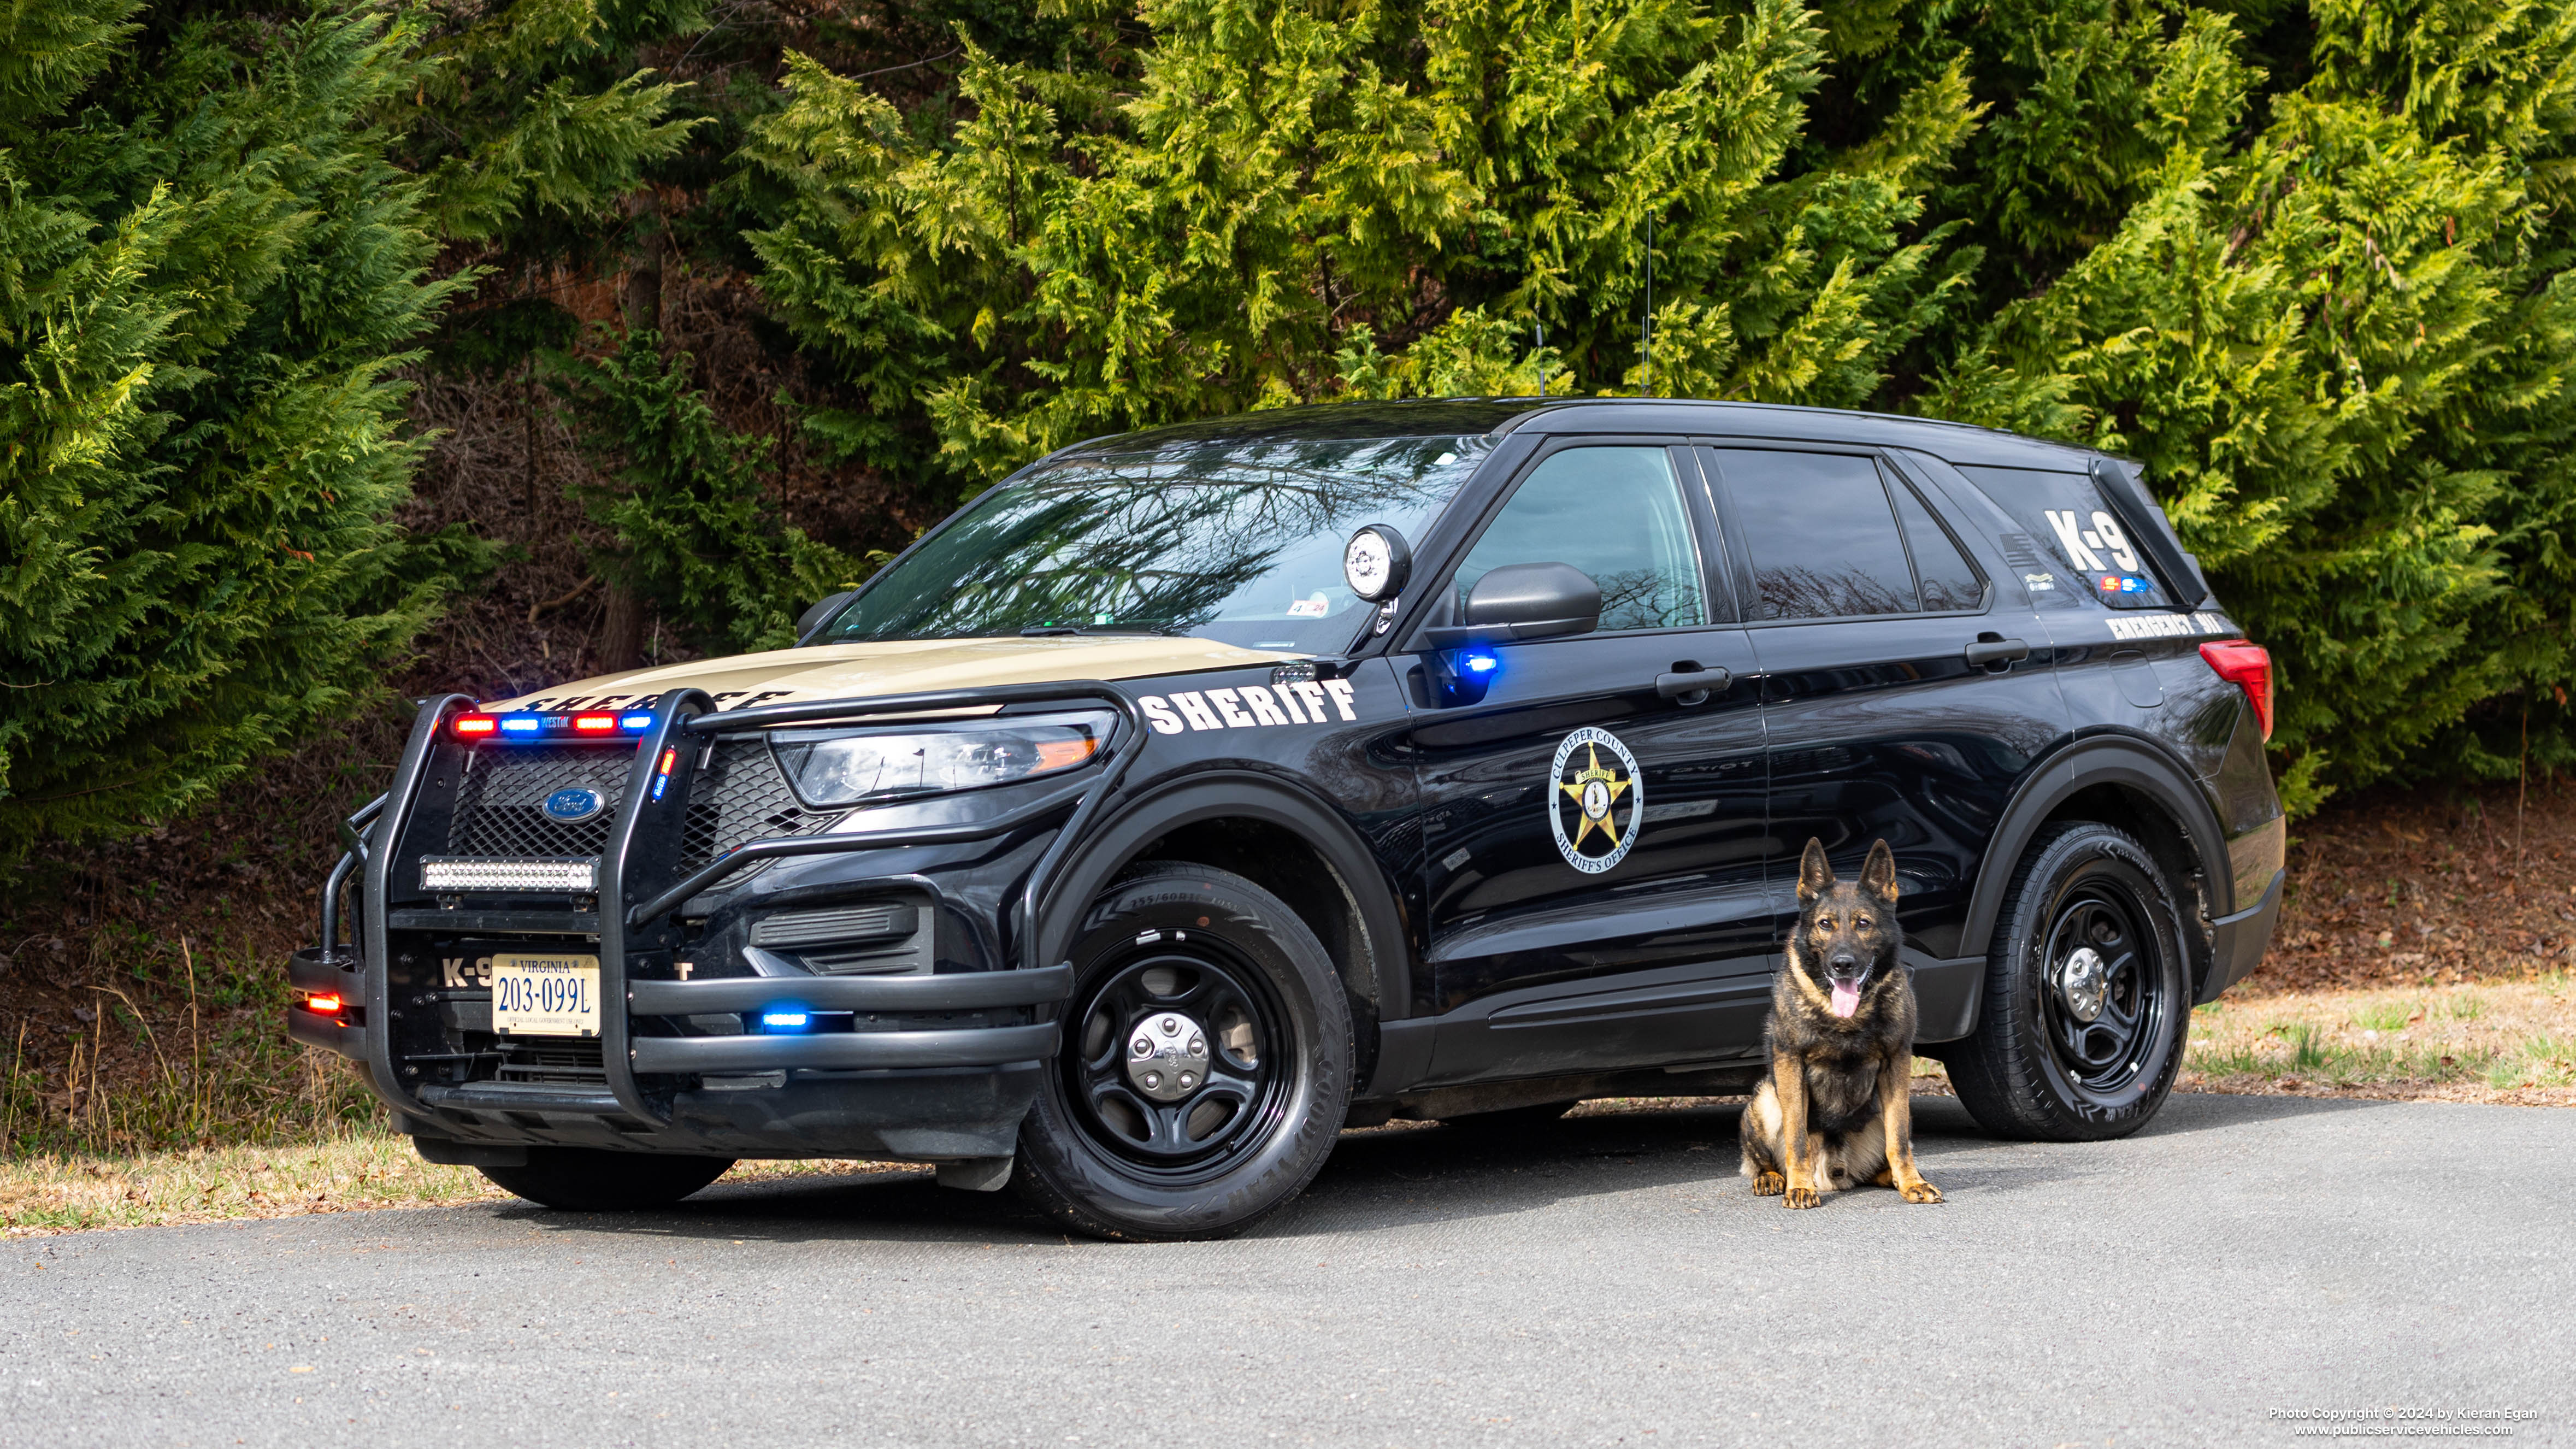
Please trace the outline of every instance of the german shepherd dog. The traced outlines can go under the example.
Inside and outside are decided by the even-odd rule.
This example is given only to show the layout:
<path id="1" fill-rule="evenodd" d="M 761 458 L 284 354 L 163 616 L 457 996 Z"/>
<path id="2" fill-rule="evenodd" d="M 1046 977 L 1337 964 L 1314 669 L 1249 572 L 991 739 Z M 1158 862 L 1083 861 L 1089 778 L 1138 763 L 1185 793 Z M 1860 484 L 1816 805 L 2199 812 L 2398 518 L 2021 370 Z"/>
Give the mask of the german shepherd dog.
<path id="1" fill-rule="evenodd" d="M 1823 1192 L 1868 1181 L 1896 1188 L 1908 1203 L 1937 1203 L 1942 1194 L 1917 1171 L 1911 1143 L 1910 1082 L 1918 1006 L 1899 958 L 1901 932 L 1894 910 L 1899 894 L 1892 855 L 1884 839 L 1874 842 L 1856 883 L 1838 880 L 1819 841 L 1811 839 L 1803 853 L 1797 890 L 1802 912 L 1787 951 L 1788 968 L 1777 976 L 1766 1030 L 1770 1072 L 1742 1117 L 1742 1172 L 1758 1195 L 1784 1195 L 1789 1209 L 1815 1208 Z"/>

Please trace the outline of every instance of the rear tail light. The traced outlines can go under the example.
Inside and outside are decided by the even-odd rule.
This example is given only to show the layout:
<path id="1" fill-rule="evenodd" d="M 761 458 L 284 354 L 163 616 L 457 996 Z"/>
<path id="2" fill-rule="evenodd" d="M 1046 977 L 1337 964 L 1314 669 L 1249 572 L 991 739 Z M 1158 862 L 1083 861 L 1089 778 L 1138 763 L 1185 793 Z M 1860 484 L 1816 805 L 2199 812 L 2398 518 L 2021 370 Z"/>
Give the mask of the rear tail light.
<path id="1" fill-rule="evenodd" d="M 2242 689 L 2254 711 L 2263 736 L 2267 741 L 2272 736 L 2275 716 L 2273 672 L 2268 650 L 2242 639 L 2202 643 L 2200 654 L 2219 677 L 2237 685 Z"/>

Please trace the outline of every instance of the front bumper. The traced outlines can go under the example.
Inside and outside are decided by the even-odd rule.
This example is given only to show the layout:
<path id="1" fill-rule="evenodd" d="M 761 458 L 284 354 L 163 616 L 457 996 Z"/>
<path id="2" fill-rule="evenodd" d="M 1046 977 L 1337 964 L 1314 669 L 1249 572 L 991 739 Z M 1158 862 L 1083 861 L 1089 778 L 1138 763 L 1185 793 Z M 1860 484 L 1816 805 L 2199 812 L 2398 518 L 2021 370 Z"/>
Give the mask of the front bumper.
<path id="1" fill-rule="evenodd" d="M 421 838 L 407 838 L 438 757 L 445 720 L 474 702 L 454 695 L 424 705 L 389 794 L 342 831 L 350 852 L 324 891 L 324 947 L 294 953 L 287 1027 L 295 1040 L 350 1056 L 432 1160 L 480 1161 L 493 1152 L 545 1144 L 728 1156 L 880 1156 L 934 1160 L 1007 1156 L 1060 1034 L 1055 1014 L 1073 987 L 1070 964 L 1039 965 L 1036 924 L 1049 881 L 1132 760 L 1143 731 L 1134 706 L 1108 684 L 999 688 L 714 714 L 705 695 L 683 690 L 658 702 L 655 728 L 641 740 L 598 865 L 598 898 L 547 911 L 519 902 L 428 900 L 394 868 L 423 854 Z M 810 721 L 1070 699 L 1111 700 L 1124 718 L 1098 763 L 1072 784 L 979 819 L 911 828 L 755 840 L 690 869 L 671 846 L 688 820 L 688 758 L 705 738 Z M 990 853 L 1013 864 L 1017 914 L 988 905 L 973 934 L 1007 953 L 1002 960 L 947 961 L 903 975 L 733 975 L 668 980 L 723 878 L 779 858 L 1001 842 L 1031 843 Z M 434 1049 L 478 1009 L 488 1044 L 489 1010 L 471 991 L 439 990 L 429 959 L 453 936 L 519 937 L 598 955 L 602 1009 L 598 1039 L 535 1038 L 586 1060 L 574 1079 L 502 1080 L 455 1059 L 505 1054 Z M 785 995 L 848 1026 L 812 1034 L 708 1033 L 690 1025 L 753 1014 Z M 341 887 L 359 881 L 353 943 L 336 944 Z M 308 1010 L 315 996 L 338 996 L 338 1012 Z"/>

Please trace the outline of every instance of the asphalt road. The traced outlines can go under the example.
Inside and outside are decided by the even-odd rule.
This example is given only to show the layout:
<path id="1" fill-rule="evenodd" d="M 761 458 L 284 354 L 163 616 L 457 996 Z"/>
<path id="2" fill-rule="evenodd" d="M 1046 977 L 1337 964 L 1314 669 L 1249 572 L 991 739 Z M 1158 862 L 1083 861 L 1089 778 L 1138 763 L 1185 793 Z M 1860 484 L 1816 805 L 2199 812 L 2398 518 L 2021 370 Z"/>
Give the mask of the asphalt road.
<path id="1" fill-rule="evenodd" d="M 0 1441 L 10 1445 L 1120 1445 L 1154 1449 L 1253 1449 L 1265 1445 L 1631 1444 L 2255 1445 L 2296 1442 L 2277 1410 L 2409 1408 L 2539 1414 L 2435 1427 L 2511 1427 L 2515 1444 L 2576 1442 L 2576 1111 L 2190 1096 L 2137 1138 L 2086 1146 L 1994 1143 L 1945 1100 L 1922 1109 L 1920 1156 L 1948 1203 L 1910 1207 L 1885 1189 L 1846 1193 L 1807 1213 L 1751 1196 L 1737 1176 L 1731 1107 L 1586 1118 L 1499 1143 L 1443 1127 L 1350 1135 L 1294 1215 L 1235 1242 L 1136 1248 L 1065 1239 L 1003 1197 L 946 1192 L 910 1176 L 719 1188 L 664 1214 L 568 1217 L 513 1203 L 68 1236 L 0 1244 Z"/>

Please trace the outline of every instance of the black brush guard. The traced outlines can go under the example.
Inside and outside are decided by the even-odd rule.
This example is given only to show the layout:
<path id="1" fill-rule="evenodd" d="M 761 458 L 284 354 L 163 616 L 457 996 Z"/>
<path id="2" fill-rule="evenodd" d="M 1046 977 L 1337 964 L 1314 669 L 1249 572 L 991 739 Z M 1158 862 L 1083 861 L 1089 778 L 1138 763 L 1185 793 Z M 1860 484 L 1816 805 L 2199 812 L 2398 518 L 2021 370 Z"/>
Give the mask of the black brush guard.
<path id="1" fill-rule="evenodd" d="M 571 1087 L 541 1092 L 486 1083 L 414 1087 L 404 1082 L 391 1047 L 388 955 L 394 855 L 449 717 L 479 707 L 468 695 L 446 695 L 423 702 L 390 789 L 340 825 L 344 854 L 326 880 L 320 908 L 321 946 L 296 952 L 290 963 L 290 1036 L 364 1061 L 380 1095 L 399 1111 L 435 1121 L 440 1109 L 561 1113 L 630 1119 L 677 1146 L 695 1136 L 639 1085 L 638 1075 L 745 1074 L 801 1069 L 857 1070 L 997 1067 L 1046 1060 L 1057 1050 L 1060 1028 L 1053 1019 L 1012 1026 L 770 1036 L 636 1037 L 631 1019 L 756 1010 L 779 995 L 777 978 L 720 978 L 697 982 L 626 979 L 627 938 L 740 870 L 779 858 L 977 841 L 1068 816 L 1020 886 L 1016 969 L 928 976 L 797 979 L 795 997 L 815 1011 L 897 1013 L 1057 1006 L 1071 993 L 1072 966 L 1040 963 L 1046 899 L 1072 848 L 1114 793 L 1146 737 L 1141 713 L 1127 694 L 1104 682 L 1082 681 L 798 703 L 719 712 L 703 690 L 679 690 L 656 701 L 653 727 L 640 740 L 599 867 L 597 930 L 606 1093 Z M 639 842 L 676 841 L 684 821 L 696 749 L 682 748 L 663 799 L 652 799 L 650 782 L 663 751 L 684 740 L 797 725 L 1083 701 L 1108 703 L 1121 719 L 1098 760 L 1061 788 L 986 820 L 921 828 L 758 839 L 678 877 L 670 850 L 639 849 Z M 353 943 L 339 943 L 343 894 L 354 876 L 361 884 Z M 357 1009 L 332 1016 L 305 1010 L 306 997 L 335 992 Z"/>

